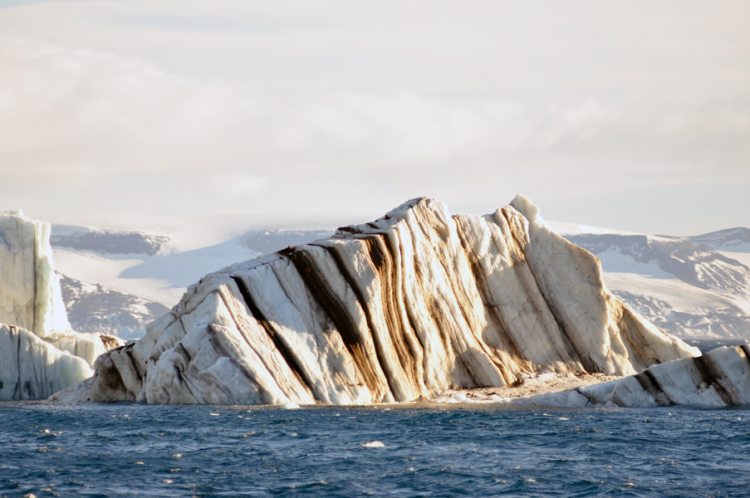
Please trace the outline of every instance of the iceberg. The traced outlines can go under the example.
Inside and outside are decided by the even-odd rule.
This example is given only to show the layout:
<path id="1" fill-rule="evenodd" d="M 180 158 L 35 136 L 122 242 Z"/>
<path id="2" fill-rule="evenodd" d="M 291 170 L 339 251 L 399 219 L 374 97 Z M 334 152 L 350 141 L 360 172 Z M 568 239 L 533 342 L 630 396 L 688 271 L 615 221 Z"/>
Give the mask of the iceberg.
<path id="1" fill-rule="evenodd" d="M 93 371 L 85 360 L 61 351 L 41 339 L 31 332 L 11 325 L 0 325 L 0 401 L 45 399 L 53 394 L 92 376 Z"/>
<path id="2" fill-rule="evenodd" d="M 500 400 L 504 403 L 522 406 L 549 406 L 572 407 L 597 406 L 640 407 L 679 405 L 702 407 L 716 407 L 750 405 L 750 345 L 716 348 L 702 356 L 673 361 L 652 366 L 635 375 L 597 385 L 551 393 Z"/>
<path id="3" fill-rule="evenodd" d="M 32 332 L 42 338 L 59 333 L 71 331 L 59 286 L 59 282 L 53 270 L 52 251 L 49 243 L 50 225 L 42 222 L 29 219 L 20 211 L 0 212 L 0 267 L 3 279 L 0 283 L 0 323 L 12 324 Z"/>
<path id="4" fill-rule="evenodd" d="M 448 389 L 511 385 L 530 372 L 588 372 L 627 377 L 659 363 L 699 356 L 699 351 L 651 324 L 614 297 L 604 286 L 599 259 L 550 230 L 531 201 L 518 195 L 510 205 L 484 216 L 451 215 L 444 204 L 428 197 L 410 200 L 374 222 L 339 228 L 332 237 L 285 249 L 211 273 L 189 288 L 179 303 L 167 314 L 148 326 L 145 338 L 101 355 L 96 362 L 88 393 L 80 386 L 76 395 L 95 401 L 133 400 L 154 404 L 359 404 L 403 402 L 429 398 Z"/>
<path id="5" fill-rule="evenodd" d="M 98 334 L 78 334 L 71 329 L 61 294 L 59 279 L 54 271 L 51 248 L 49 242 L 50 224 L 29 219 L 20 211 L 0 212 L 0 312 L 0 370 L 3 376 L 0 399 L 43 399 L 93 374 L 92 368 L 97 357 L 109 350 L 124 345 L 118 338 Z"/>

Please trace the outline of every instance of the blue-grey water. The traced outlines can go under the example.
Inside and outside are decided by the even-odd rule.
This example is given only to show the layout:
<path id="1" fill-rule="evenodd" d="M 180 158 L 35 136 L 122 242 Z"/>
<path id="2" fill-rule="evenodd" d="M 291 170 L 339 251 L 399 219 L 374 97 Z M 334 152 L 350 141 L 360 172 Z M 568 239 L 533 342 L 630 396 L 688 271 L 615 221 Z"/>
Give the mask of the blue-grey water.
<path id="1" fill-rule="evenodd" d="M 448 406 L 435 405 L 359 408 L 320 407 L 285 410 L 276 408 L 160 406 L 125 404 L 57 405 L 39 404 L 0 404 L 0 496 L 326 496 L 430 496 L 750 496 L 750 409 L 707 410 L 670 407 L 647 409 L 513 409 L 480 405 Z M 363 447 L 373 441 L 383 442 L 384 447 Z"/>

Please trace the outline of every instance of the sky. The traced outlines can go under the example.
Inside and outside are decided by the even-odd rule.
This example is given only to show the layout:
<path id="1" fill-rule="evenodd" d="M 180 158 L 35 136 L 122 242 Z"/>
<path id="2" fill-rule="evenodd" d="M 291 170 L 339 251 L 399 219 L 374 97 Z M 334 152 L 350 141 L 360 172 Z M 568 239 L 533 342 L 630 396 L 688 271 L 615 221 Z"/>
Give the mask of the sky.
<path id="1" fill-rule="evenodd" d="M 262 213 L 383 213 L 412 197 L 431 196 L 445 202 L 453 213 L 485 213 L 504 206 L 519 192 L 539 205 L 544 218 L 655 234 L 692 235 L 750 223 L 750 1 L 578 1 L 429 0 L 203 1 L 186 0 L 34 1 L 0 0 L 0 210 L 22 209 L 26 212 L 219 215 Z"/>

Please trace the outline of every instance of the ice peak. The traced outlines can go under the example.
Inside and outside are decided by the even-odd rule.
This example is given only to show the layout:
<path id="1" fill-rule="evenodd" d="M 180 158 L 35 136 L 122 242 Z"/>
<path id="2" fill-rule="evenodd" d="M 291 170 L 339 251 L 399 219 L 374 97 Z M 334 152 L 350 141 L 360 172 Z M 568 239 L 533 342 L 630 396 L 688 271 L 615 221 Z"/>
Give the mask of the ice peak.
<path id="1" fill-rule="evenodd" d="M 540 211 L 539 207 L 526 197 L 518 193 L 515 198 L 511 201 L 510 205 L 518 211 L 531 223 L 537 222 L 542 223 L 542 219 L 540 215 Z"/>

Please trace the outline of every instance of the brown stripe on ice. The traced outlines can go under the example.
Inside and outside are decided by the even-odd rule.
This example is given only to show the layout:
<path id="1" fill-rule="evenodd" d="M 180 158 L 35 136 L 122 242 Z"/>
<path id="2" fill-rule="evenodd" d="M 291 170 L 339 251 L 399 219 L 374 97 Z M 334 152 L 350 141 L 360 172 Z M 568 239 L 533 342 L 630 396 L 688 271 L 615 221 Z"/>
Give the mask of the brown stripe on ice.
<path id="1" fill-rule="evenodd" d="M 385 393 L 381 380 L 370 361 L 364 344 L 360 342 L 356 323 L 348 313 L 344 304 L 339 299 L 330 287 L 311 257 L 301 249 L 284 249 L 278 253 L 291 261 L 304 283 L 307 290 L 320 307 L 327 315 L 341 335 L 343 341 L 350 353 L 355 365 L 375 400 L 383 400 Z"/>
<path id="2" fill-rule="evenodd" d="M 469 377 L 473 380 L 475 386 L 466 387 L 491 387 L 481 380 L 481 373 L 474 371 L 472 363 L 465 358 L 463 352 L 466 348 L 461 347 L 457 340 L 463 335 L 461 329 L 457 328 L 458 324 L 453 323 L 447 319 L 444 307 L 434 296 L 422 292 L 423 298 L 433 322 L 437 327 L 445 345 L 450 344 L 456 358 L 460 363 Z M 454 284 L 455 280 L 453 273 L 445 264 L 445 255 L 439 253 L 437 248 L 449 246 L 442 237 L 436 242 L 433 238 L 433 234 L 440 234 L 439 226 L 424 219 L 421 209 L 413 209 L 413 214 L 420 230 L 429 244 L 424 247 L 433 253 L 433 258 L 438 261 L 447 277 L 447 281 L 451 287 L 456 305 L 467 327 L 472 328 L 472 321 L 458 298 L 458 292 Z M 414 257 L 415 269 L 419 268 L 416 257 Z M 422 275 L 421 280 L 425 280 L 426 276 Z M 479 345 L 477 340 L 474 345 Z M 446 352 L 450 349 L 446 346 Z"/>
<path id="3" fill-rule="evenodd" d="M 380 277 L 381 304 L 390 339 L 394 347 L 401 368 L 405 376 L 409 381 L 412 394 L 411 398 L 420 394 L 419 382 L 414 354 L 408 344 L 406 337 L 405 325 L 402 321 L 401 314 L 395 302 L 399 297 L 393 283 L 398 279 L 396 272 L 400 270 L 395 267 L 390 245 L 384 240 L 384 236 L 380 234 L 375 234 L 366 239 L 369 249 L 370 258 Z"/>
<path id="4" fill-rule="evenodd" d="M 745 356 L 745 357 L 750 365 L 750 345 L 746 344 L 741 344 L 743 345 L 738 346 L 739 348 Z"/>
<path id="5" fill-rule="evenodd" d="M 654 399 L 657 404 L 662 406 L 675 405 L 675 404 L 663 390 L 659 382 L 650 370 L 644 370 L 644 371 L 634 376 L 644 391 L 648 392 Z"/>
<path id="6" fill-rule="evenodd" d="M 240 276 L 232 276 L 231 278 L 235 283 L 245 303 L 253 316 L 264 330 L 285 362 L 303 386 L 305 386 L 314 398 L 313 384 L 291 348 L 267 318 L 255 301 L 245 281 Z M 235 318 L 235 323 L 249 347 L 255 350 L 246 336 L 244 330 Z M 256 354 L 263 360 L 263 356 L 256 351 Z"/>
<path id="7" fill-rule="evenodd" d="M 725 376 L 712 360 L 704 355 L 692 358 L 694 364 L 704 382 L 714 387 L 716 392 L 727 406 L 732 406 L 742 404 L 741 400 L 737 394 L 728 389 L 721 380 L 727 380 Z"/>
<path id="8" fill-rule="evenodd" d="M 398 395 L 398 390 L 394 388 L 392 376 L 388 374 L 389 369 L 385 357 L 385 347 L 374 332 L 375 327 L 371 309 L 369 305 L 363 289 L 360 288 L 356 279 L 350 272 L 338 247 L 334 246 L 323 246 L 315 244 L 309 244 L 322 248 L 331 256 L 335 263 L 339 272 L 352 290 L 365 316 L 369 334 L 374 346 L 376 358 L 379 364 L 380 368 L 383 372 L 390 391 L 397 401 L 409 401 Z M 372 248 L 372 244 L 369 237 L 360 239 L 368 248 L 368 252 L 373 263 L 376 269 L 383 264 L 383 254 L 377 251 L 375 255 L 371 254 Z"/>
<path id="9" fill-rule="evenodd" d="M 510 332 L 506 322 L 498 305 L 493 302 L 487 281 L 480 264 L 479 259 L 470 246 L 465 234 L 463 218 L 457 215 L 453 217 L 460 229 L 458 231 L 459 239 L 477 285 L 478 292 L 483 305 L 496 328 L 500 333 L 509 354 L 520 368 L 530 370 L 528 363 Z M 496 360 L 495 363 L 501 371 L 507 384 L 517 381 L 517 377 L 508 366 Z"/>

